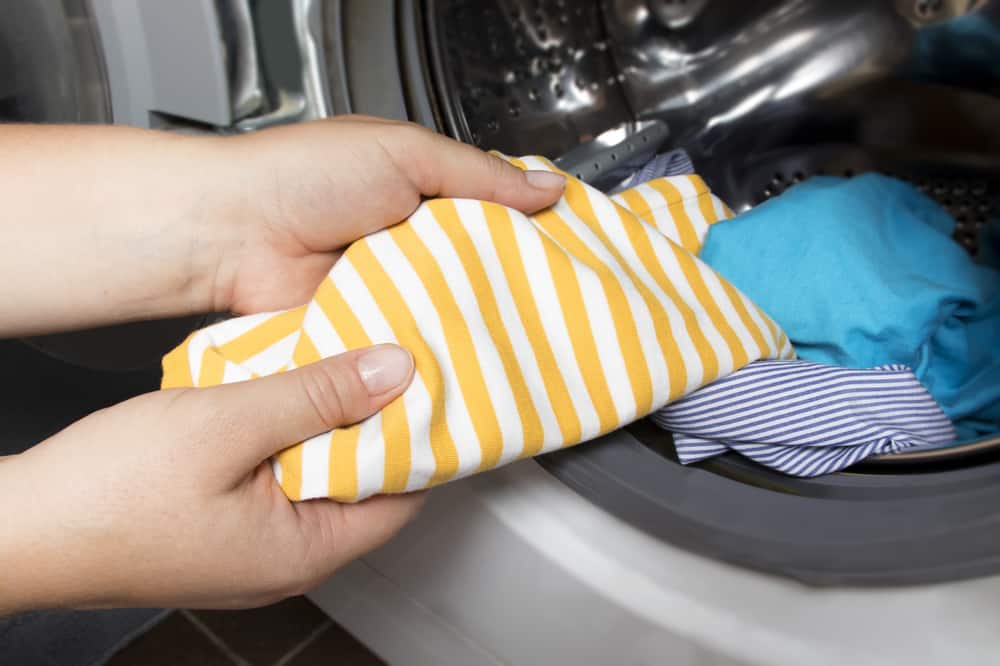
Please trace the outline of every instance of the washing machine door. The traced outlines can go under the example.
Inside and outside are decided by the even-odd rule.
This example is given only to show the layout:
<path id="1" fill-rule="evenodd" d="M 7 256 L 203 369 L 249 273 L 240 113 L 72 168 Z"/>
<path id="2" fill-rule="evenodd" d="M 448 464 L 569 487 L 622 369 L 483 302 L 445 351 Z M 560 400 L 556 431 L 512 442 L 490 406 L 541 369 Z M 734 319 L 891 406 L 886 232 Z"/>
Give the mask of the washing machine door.
<path id="1" fill-rule="evenodd" d="M 940 202 L 957 220 L 956 240 L 975 252 L 975 231 L 1000 208 L 1000 2 L 757 0 L 735 4 L 715 1 L 619 0 L 597 3 L 447 0 L 424 0 L 425 30 L 432 79 L 444 129 L 463 140 L 512 154 L 543 153 L 586 180 L 598 183 L 608 163 L 658 126 L 657 147 L 684 147 L 710 186 L 737 211 L 749 208 L 816 173 L 850 174 L 873 170 L 908 179 Z M 787 477 L 730 454 L 696 465 L 680 466 L 669 434 L 646 421 L 598 440 L 539 458 L 543 467 L 582 496 L 657 537 L 711 557 L 819 585 L 909 584 L 985 575 L 1000 571 L 1000 437 L 990 438 L 944 451 L 885 457 L 842 473 L 810 480 Z"/>

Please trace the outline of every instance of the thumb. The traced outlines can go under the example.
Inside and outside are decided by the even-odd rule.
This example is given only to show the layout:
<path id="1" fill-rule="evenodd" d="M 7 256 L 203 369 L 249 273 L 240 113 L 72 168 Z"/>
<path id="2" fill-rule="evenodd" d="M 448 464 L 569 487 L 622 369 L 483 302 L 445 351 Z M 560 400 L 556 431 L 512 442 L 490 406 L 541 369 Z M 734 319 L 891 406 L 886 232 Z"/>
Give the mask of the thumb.
<path id="1" fill-rule="evenodd" d="M 395 157 L 393 161 L 424 196 L 456 197 L 486 200 L 517 209 L 529 214 L 554 204 L 563 193 L 567 179 L 560 173 L 544 170 L 524 171 L 494 155 L 430 131 L 402 126 L 396 140 L 385 144 L 386 150 Z"/>
<path id="2" fill-rule="evenodd" d="M 215 407 L 220 413 L 237 415 L 241 422 L 240 430 L 249 434 L 246 440 L 233 447 L 233 453 L 243 459 L 238 462 L 253 466 L 289 446 L 338 427 L 354 424 L 376 412 L 401 394 L 412 380 L 414 369 L 412 356 L 403 348 L 389 343 L 348 352 L 322 360 L 304 367 L 264 378 L 220 386 L 209 390 L 217 392 Z"/>

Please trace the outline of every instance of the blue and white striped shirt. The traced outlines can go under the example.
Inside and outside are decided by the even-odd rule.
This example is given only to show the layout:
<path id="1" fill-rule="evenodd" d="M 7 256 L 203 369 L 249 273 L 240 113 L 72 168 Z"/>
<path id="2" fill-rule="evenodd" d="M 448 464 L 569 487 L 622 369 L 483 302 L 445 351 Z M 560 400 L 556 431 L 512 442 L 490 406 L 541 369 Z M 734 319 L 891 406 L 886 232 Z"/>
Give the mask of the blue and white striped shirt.
<path id="1" fill-rule="evenodd" d="M 683 464 L 691 463 L 732 450 L 773 469 L 795 476 L 812 477 L 840 470 L 870 456 L 951 443 L 956 435 L 951 421 L 906 365 L 890 365 L 867 369 L 850 369 L 798 360 L 757 361 L 650 415 L 653 422 L 673 433 L 678 457 Z"/>

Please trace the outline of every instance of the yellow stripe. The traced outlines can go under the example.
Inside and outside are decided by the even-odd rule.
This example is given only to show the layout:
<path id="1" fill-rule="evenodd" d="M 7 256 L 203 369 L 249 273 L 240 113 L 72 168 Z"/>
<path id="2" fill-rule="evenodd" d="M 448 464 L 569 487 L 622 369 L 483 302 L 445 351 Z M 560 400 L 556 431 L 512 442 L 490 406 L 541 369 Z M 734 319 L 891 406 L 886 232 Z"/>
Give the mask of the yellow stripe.
<path id="1" fill-rule="evenodd" d="M 483 320 L 497 350 L 511 388 L 522 426 L 524 444 L 521 457 L 534 456 L 540 451 L 544 441 L 543 427 L 498 308 L 494 293 L 488 276 L 472 240 L 460 219 L 454 203 L 449 200 L 440 200 L 428 204 L 454 247 L 463 266 L 471 288 L 476 297 Z"/>
<path id="2" fill-rule="evenodd" d="M 238 364 L 244 362 L 298 330 L 301 326 L 308 306 L 302 306 L 297 308 L 280 313 L 255 326 L 243 334 L 219 347 L 219 352 L 230 361 Z"/>
<path id="3" fill-rule="evenodd" d="M 694 310 L 680 294 L 673 282 L 667 275 L 653 248 L 651 241 L 642 229 L 627 225 L 630 240 L 644 266 L 661 289 L 676 306 L 682 317 L 702 366 L 702 382 L 708 382 L 719 376 L 719 363 L 717 354 L 704 333 Z M 644 200 L 638 192 L 630 190 L 622 194 L 626 200 L 632 204 L 633 210 L 641 209 Z M 639 216 L 656 229 L 656 221 L 647 206 L 646 212 Z M 673 250 L 675 247 L 673 242 L 666 239 Z M 672 388 L 671 397 L 675 397 Z"/>
<path id="4" fill-rule="evenodd" d="M 293 361 L 296 367 L 302 367 L 317 362 L 321 357 L 317 349 L 305 330 L 302 330 L 293 352 Z"/>
<path id="5" fill-rule="evenodd" d="M 226 360 L 218 348 L 210 346 L 204 350 L 202 357 L 201 366 L 197 386 L 202 387 L 219 385 L 223 382 Z"/>
<path id="6" fill-rule="evenodd" d="M 302 462 L 303 448 L 300 443 L 284 450 L 277 455 L 277 459 L 281 467 L 281 481 L 280 485 L 287 497 L 291 500 L 296 501 L 302 499 Z"/>
<path id="7" fill-rule="evenodd" d="M 598 415 L 601 433 L 608 432 L 616 426 L 618 418 L 602 366 L 579 283 L 570 259 L 562 248 L 548 236 L 541 233 L 540 237 L 577 363 L 586 387 Z M 555 228 L 562 222 L 553 213 L 547 211 L 535 216 L 536 223 L 555 235 Z"/>
<path id="8" fill-rule="evenodd" d="M 200 332 L 191 333 L 183 343 L 164 356 L 162 363 L 163 372 L 161 384 L 162 389 L 189 387 L 194 385 L 189 358 L 191 340 L 197 335 L 204 334 Z"/>
<path id="9" fill-rule="evenodd" d="M 751 302 L 751 307 L 753 307 L 761 321 L 763 321 L 769 333 L 774 345 L 773 349 L 770 349 L 770 355 L 777 356 L 781 349 L 781 339 L 782 333 L 771 318 L 764 313 L 756 304 Z"/>
<path id="10" fill-rule="evenodd" d="M 382 493 L 398 493 L 406 490 L 411 468 L 410 430 L 407 412 L 402 397 L 398 397 L 381 410 L 381 428 L 385 449 L 385 466 Z M 372 342 L 361 323 L 331 279 L 326 278 L 313 298 L 349 350 L 370 346 Z M 340 494 L 353 498 L 357 497 L 357 448 L 360 432 L 360 425 L 355 425 L 350 428 L 340 429 L 334 432 L 331 442 L 330 471 L 331 495 Z"/>
<path id="11" fill-rule="evenodd" d="M 704 180 L 698 174 L 688 174 L 684 177 L 688 179 L 695 191 L 695 194 L 699 196 L 706 193 L 710 193 L 710 190 Z"/>
<path id="12" fill-rule="evenodd" d="M 678 188 L 665 179 L 655 179 L 647 184 L 663 196 L 667 203 L 669 212 L 678 230 L 680 245 L 690 252 L 695 253 L 699 251 L 701 244 L 696 230 L 684 208 L 684 198 Z"/>
<path id="13" fill-rule="evenodd" d="M 764 337 L 763 332 L 750 315 L 740 295 L 733 285 L 724 278 L 720 276 L 719 280 L 725 293 L 731 302 L 740 320 L 756 344 L 760 354 L 765 357 L 768 353 L 769 347 Z M 699 209 L 709 225 L 714 224 L 718 219 L 709 193 L 706 191 L 698 197 Z"/>
<path id="14" fill-rule="evenodd" d="M 458 470 L 457 450 L 448 428 L 443 406 L 445 393 L 442 372 L 432 351 L 421 335 L 412 314 L 397 288 L 372 252 L 366 241 L 360 241 L 353 244 L 345 254 L 356 268 L 383 315 L 391 327 L 399 344 L 409 350 L 414 358 L 415 366 L 430 394 L 431 410 L 429 439 L 435 462 L 435 472 L 427 485 L 435 485 L 452 478 Z"/>
<path id="15" fill-rule="evenodd" d="M 433 256 L 411 225 L 399 225 L 388 231 L 419 277 L 442 324 L 442 330 L 464 403 L 469 414 L 481 448 L 480 472 L 497 466 L 502 453 L 503 439 L 497 417 L 468 326 L 440 268 Z M 431 214 L 437 216 L 437 208 L 432 201 L 428 208 Z"/>
<path id="16" fill-rule="evenodd" d="M 589 395 L 597 413 L 601 433 L 608 432 L 618 425 L 617 411 L 611 398 L 609 389 L 598 354 L 593 333 L 583 300 L 579 283 L 571 262 L 564 251 L 552 239 L 541 233 L 540 238 L 552 278 L 575 357 Z M 550 210 L 535 215 L 535 223 L 542 227 L 548 214 L 550 221 L 554 215 Z M 519 160 L 512 160 L 515 165 L 525 169 L 524 163 Z"/>
<path id="17" fill-rule="evenodd" d="M 574 408 L 566 384 L 551 347 L 535 302 L 508 211 L 504 207 L 483 201 L 482 206 L 493 244 L 514 298 L 514 302 L 532 348 L 547 395 L 560 429 L 563 443 L 578 442 L 582 436 L 582 429 L 579 417 Z"/>
<path id="18" fill-rule="evenodd" d="M 767 356 L 769 347 L 765 340 L 762 332 L 758 325 L 754 322 L 743 301 L 735 287 L 726 280 L 720 277 L 720 284 L 731 302 L 740 320 L 751 336 L 758 349 L 761 356 Z"/>
<path id="19" fill-rule="evenodd" d="M 562 229 L 558 238 L 565 237 L 567 242 L 560 241 L 585 263 L 595 270 L 601 281 L 609 304 L 636 404 L 637 414 L 645 416 L 651 409 L 653 392 L 649 366 L 624 289 L 605 262 L 596 256 L 576 235 L 566 223 L 553 212 L 551 216 L 561 223 Z M 646 287 L 631 270 L 597 220 L 584 186 L 578 180 L 570 180 L 567 184 L 565 199 L 575 215 L 595 234 L 644 301 L 651 314 L 660 309 Z M 652 317 L 656 336 L 663 351 L 672 350 L 666 364 L 671 377 L 671 391 L 679 382 L 682 387 L 686 381 L 684 365 L 671 332 L 660 317 Z M 623 218 L 623 223 L 627 225 L 627 218 Z"/>
<path id="20" fill-rule="evenodd" d="M 691 221 L 684 208 L 680 192 L 667 181 L 661 179 L 650 183 L 664 188 L 662 192 L 670 203 L 669 209 L 683 235 L 686 228 L 690 237 L 684 245 L 685 252 L 671 243 L 671 248 L 692 290 L 711 321 L 726 343 L 732 355 L 735 369 L 741 367 L 748 362 L 748 356 L 742 344 L 709 291 L 699 271 L 696 261 L 690 253 L 697 250 L 698 244 Z M 706 375 L 705 380 L 710 381 L 716 378 Z"/>

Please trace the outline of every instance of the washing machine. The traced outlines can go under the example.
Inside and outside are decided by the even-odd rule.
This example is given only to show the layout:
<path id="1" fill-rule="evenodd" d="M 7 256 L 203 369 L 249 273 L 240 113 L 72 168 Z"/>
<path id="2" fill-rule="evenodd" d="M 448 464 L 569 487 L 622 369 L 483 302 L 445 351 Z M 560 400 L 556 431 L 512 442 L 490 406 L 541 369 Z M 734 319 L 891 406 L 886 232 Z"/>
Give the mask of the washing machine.
<path id="1" fill-rule="evenodd" d="M 984 0 L 336 0 L 62 0 L 47 3 L 0 0 L 22 20 L 0 22 L 5 78 L 0 84 L 0 117 L 13 120 L 127 123 L 170 131 L 231 133 L 352 112 L 412 120 L 475 145 L 514 154 L 544 154 L 583 179 L 600 184 L 624 158 L 683 146 L 711 188 L 739 212 L 813 175 L 877 171 L 908 180 L 940 202 L 957 220 L 956 241 L 975 254 L 977 231 L 1000 211 L 1000 1 Z M 309 594 L 317 604 L 389 662 L 403 664 L 1000 664 L 1000 437 L 987 438 L 951 448 L 876 458 L 843 472 L 814 479 L 789 478 L 731 454 L 690 466 L 679 465 L 670 434 L 642 420 L 595 441 L 434 489 L 421 516 L 389 544 L 346 567 Z M 83 364 L 101 368 L 101 386 L 116 387 L 116 370 L 145 367 L 199 321 L 149 322 L 128 331 L 132 356 L 122 359 L 115 329 L 31 341 L 33 352 L 71 377 Z"/>

